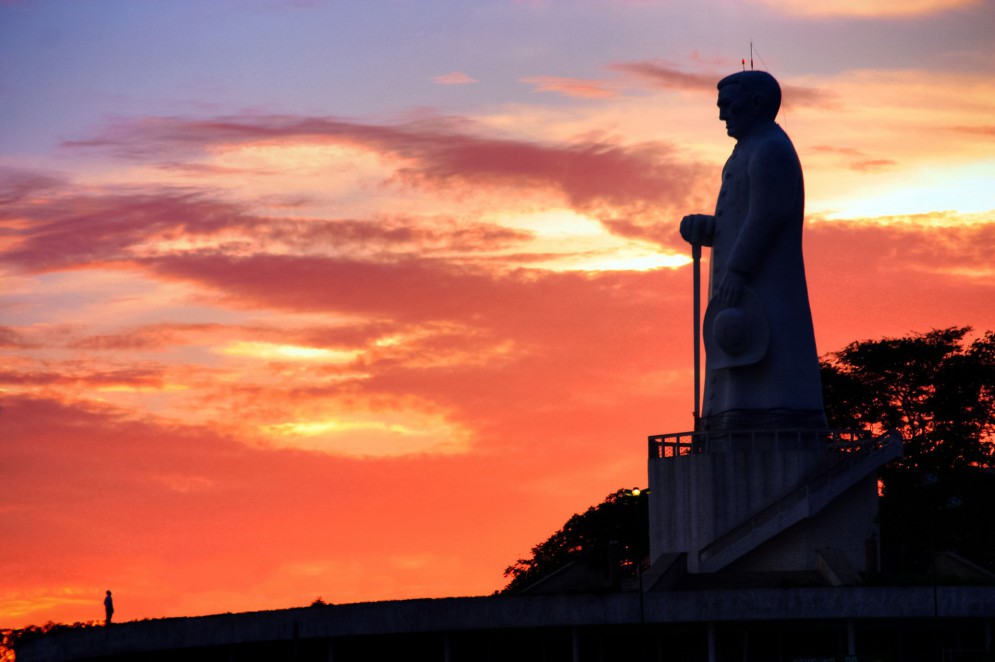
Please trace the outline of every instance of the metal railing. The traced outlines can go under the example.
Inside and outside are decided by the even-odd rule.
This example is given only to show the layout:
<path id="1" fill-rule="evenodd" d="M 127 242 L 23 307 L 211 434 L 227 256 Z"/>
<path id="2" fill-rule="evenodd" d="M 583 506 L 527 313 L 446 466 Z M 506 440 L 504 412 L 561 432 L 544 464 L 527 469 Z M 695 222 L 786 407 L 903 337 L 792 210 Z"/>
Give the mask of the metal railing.
<path id="1" fill-rule="evenodd" d="M 694 431 L 648 436 L 649 459 L 676 458 L 720 450 L 756 451 L 767 450 L 794 450 L 822 445 L 839 452 L 858 452 L 872 449 L 902 438 L 894 431 L 877 436 L 867 432 L 858 430 L 793 428 L 789 429 L 775 429 L 693 432 Z"/>

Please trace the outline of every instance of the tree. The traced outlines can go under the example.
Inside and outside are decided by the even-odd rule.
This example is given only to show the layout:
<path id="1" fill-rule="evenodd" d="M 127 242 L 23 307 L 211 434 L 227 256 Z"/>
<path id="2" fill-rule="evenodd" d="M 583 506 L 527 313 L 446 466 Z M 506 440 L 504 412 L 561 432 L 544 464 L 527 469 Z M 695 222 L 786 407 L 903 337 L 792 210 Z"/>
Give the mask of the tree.
<path id="1" fill-rule="evenodd" d="M 571 563 L 581 563 L 597 571 L 609 574 L 611 564 L 616 564 L 621 577 L 636 575 L 640 564 L 649 552 L 648 496 L 646 491 L 620 489 L 606 496 L 604 501 L 581 514 L 575 514 L 556 532 L 543 542 L 533 547 L 531 558 L 518 560 L 504 570 L 504 575 L 511 578 L 501 593 L 514 593 L 524 589 L 555 571 Z"/>
<path id="2" fill-rule="evenodd" d="M 855 428 L 877 433 L 890 429 L 900 432 L 905 442 L 905 456 L 895 467 L 927 474 L 965 467 L 993 467 L 995 431 L 995 334 L 987 332 L 966 346 L 965 339 L 971 327 L 952 327 L 898 338 L 856 342 L 822 360 L 822 376 L 827 416 L 832 427 Z"/>
<path id="3" fill-rule="evenodd" d="M 881 470 L 883 497 L 879 506 L 883 559 L 893 572 L 917 574 L 930 570 L 935 551 L 952 550 L 995 572 L 995 466 L 995 334 L 989 331 L 968 342 L 971 327 L 954 327 L 896 338 L 856 342 L 822 359 L 822 376 L 827 416 L 832 426 L 878 433 L 891 429 L 902 434 L 905 456 Z"/>

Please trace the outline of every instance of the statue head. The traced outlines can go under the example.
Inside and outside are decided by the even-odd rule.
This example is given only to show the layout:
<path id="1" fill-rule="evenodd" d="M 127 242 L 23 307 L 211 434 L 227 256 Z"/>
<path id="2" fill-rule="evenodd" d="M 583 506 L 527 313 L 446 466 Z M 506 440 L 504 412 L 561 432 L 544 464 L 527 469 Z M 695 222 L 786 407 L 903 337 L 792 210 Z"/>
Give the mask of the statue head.
<path id="1" fill-rule="evenodd" d="M 748 135 L 755 128 L 760 125 L 773 122 L 779 110 L 781 99 L 781 90 L 776 80 L 767 72 L 750 70 L 736 73 L 721 79 L 718 84 L 718 105 L 720 110 L 719 119 L 726 122 L 727 134 L 732 137 L 740 139 Z"/>

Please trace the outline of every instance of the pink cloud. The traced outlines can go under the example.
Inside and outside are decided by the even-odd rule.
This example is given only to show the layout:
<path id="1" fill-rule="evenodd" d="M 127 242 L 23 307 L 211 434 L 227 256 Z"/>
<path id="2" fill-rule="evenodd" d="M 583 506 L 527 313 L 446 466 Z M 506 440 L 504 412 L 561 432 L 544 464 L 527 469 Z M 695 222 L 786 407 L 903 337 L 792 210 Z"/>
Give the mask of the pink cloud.
<path id="1" fill-rule="evenodd" d="M 86 264 L 141 261 L 133 249 L 152 240 L 215 236 L 225 233 L 228 244 L 238 235 L 245 246 L 262 250 L 277 243 L 297 251 L 326 245 L 331 250 L 356 250 L 383 255 L 413 253 L 422 255 L 455 250 L 468 252 L 489 251 L 529 240 L 529 233 L 485 223 L 469 223 L 435 218 L 430 220 L 395 217 L 370 220 L 335 219 L 286 219 L 255 216 L 240 205 L 214 200 L 206 195 L 178 189 L 156 191 L 88 196 L 66 195 L 39 198 L 20 204 L 7 204 L 0 212 L 0 220 L 18 221 L 6 234 L 19 240 L 5 254 L 5 260 L 31 272 L 76 268 Z"/>
<path id="2" fill-rule="evenodd" d="M 584 141 L 567 144 L 545 144 L 470 133 L 465 123 L 455 118 L 434 118 L 401 125 L 369 125 L 328 118 L 271 116 L 194 121 L 164 118 L 114 126 L 97 139 L 66 142 L 65 147 L 108 149 L 128 157 L 155 158 L 162 154 L 172 154 L 175 149 L 197 151 L 210 144 L 267 140 L 326 140 L 362 147 L 413 161 L 397 175 L 410 184 L 435 187 L 459 183 L 560 190 L 574 206 L 584 208 L 599 202 L 615 205 L 639 204 L 682 205 L 703 173 L 699 164 L 685 159 L 666 143 L 621 144 L 609 141 Z"/>
<path id="3" fill-rule="evenodd" d="M 642 61 L 638 62 L 627 62 L 611 64 L 609 68 L 621 72 L 631 74 L 649 81 L 660 87 L 685 91 L 715 93 L 716 84 L 721 77 L 711 73 L 691 73 L 682 71 L 663 61 Z"/>
<path id="4" fill-rule="evenodd" d="M 664 61 L 639 61 L 641 62 L 618 63 L 610 65 L 612 69 L 634 75 L 650 82 L 656 87 L 687 92 L 716 94 L 716 86 L 720 79 L 736 71 L 728 71 L 722 74 L 685 72 Z M 782 84 L 782 102 L 784 107 L 801 106 L 809 106 L 825 108 L 838 106 L 838 102 L 835 96 L 820 89 Z"/>
<path id="5" fill-rule="evenodd" d="M 214 232 L 233 225 L 252 222 L 234 205 L 204 200 L 194 193 L 183 191 L 169 191 L 157 193 L 83 197 L 57 197 L 22 205 L 7 205 L 0 214 L 0 220 L 28 220 L 27 226 L 9 233 L 21 239 L 19 243 L 4 256 L 8 261 L 33 271 L 68 268 L 94 261 L 126 259 L 128 247 L 153 237 L 170 238 L 186 233 L 200 234 Z"/>
<path id="6" fill-rule="evenodd" d="M 473 84 L 479 82 L 477 80 L 462 72 L 454 71 L 447 74 L 436 76 L 431 79 L 438 84 L 447 85 L 460 85 Z"/>
<path id="7" fill-rule="evenodd" d="M 0 205 L 12 204 L 33 196 L 44 193 L 63 186 L 66 182 L 63 178 L 43 173 L 20 169 L 0 167 Z"/>

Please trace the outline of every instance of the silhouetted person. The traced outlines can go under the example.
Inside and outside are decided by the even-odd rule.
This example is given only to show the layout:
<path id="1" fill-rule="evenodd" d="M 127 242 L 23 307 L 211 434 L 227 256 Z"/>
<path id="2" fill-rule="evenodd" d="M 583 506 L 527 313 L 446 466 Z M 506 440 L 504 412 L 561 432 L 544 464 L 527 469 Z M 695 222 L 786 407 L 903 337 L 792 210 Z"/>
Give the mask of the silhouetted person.
<path id="1" fill-rule="evenodd" d="M 790 138 L 774 121 L 780 106 L 781 90 L 775 79 L 764 71 L 745 71 L 723 78 L 718 84 L 719 119 L 726 122 L 727 134 L 738 141 L 722 172 L 721 187 L 714 215 L 693 214 L 683 218 L 679 229 L 685 241 L 711 247 L 709 301 L 703 325 L 706 357 L 702 429 L 711 430 L 755 428 L 825 428 L 820 376 L 802 255 L 804 188 L 801 166 Z"/>
<path id="2" fill-rule="evenodd" d="M 114 612 L 114 608 L 112 594 L 110 590 L 106 590 L 106 597 L 104 598 L 105 616 L 105 625 L 109 625 L 111 623 Z"/>

